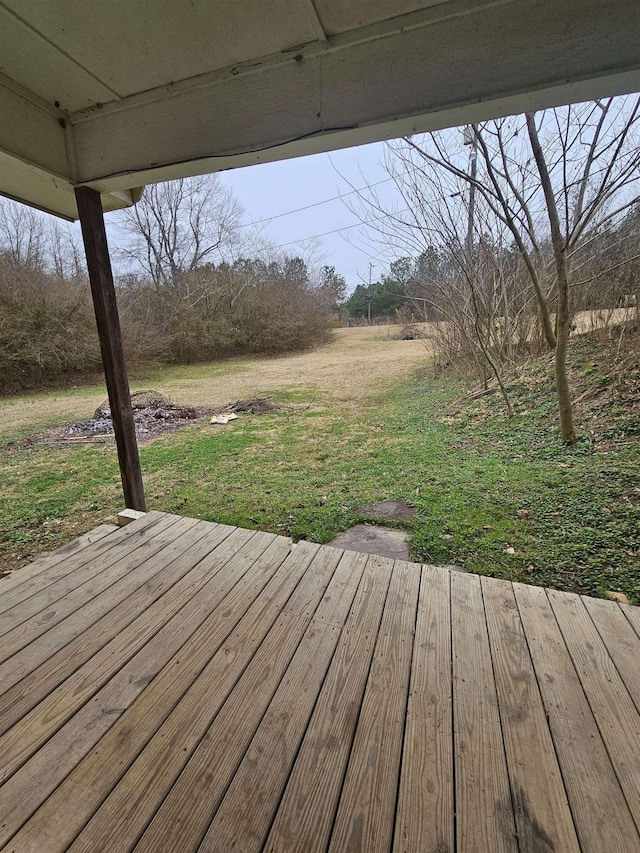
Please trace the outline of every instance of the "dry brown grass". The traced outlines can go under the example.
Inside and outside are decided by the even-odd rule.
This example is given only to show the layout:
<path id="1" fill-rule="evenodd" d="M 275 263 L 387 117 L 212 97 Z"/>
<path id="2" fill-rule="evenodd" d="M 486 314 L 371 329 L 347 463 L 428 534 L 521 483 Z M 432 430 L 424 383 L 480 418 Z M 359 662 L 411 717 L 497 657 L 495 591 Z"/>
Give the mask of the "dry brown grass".
<path id="1" fill-rule="evenodd" d="M 183 406 L 214 407 L 239 398 L 266 395 L 280 389 L 303 389 L 316 392 L 342 406 L 360 408 L 427 360 L 432 351 L 428 340 L 398 341 L 399 326 L 367 326 L 337 329 L 330 344 L 308 352 L 281 357 L 234 360 L 208 365 L 160 368 L 152 373 L 132 377 L 131 386 L 133 391 L 151 387 L 161 392 L 174 402 Z M 48 392 L 0 399 L 0 436 L 12 436 L 89 418 L 107 395 L 103 384 L 97 384 L 76 389 Z M 603 325 L 628 319 L 638 309 L 616 309 L 611 312 L 584 312 L 576 317 L 577 330 L 584 332 Z M 428 337 L 429 324 L 422 324 L 423 330 Z"/>
<path id="2" fill-rule="evenodd" d="M 400 341 L 385 337 L 388 329 L 395 331 L 398 327 L 336 329 L 333 343 L 307 353 L 273 359 L 257 359 L 250 362 L 244 370 L 231 375 L 178 383 L 169 391 L 177 401 L 185 405 L 187 396 L 194 405 L 205 405 L 212 402 L 264 393 L 280 388 L 297 389 L 313 389 L 327 393 L 341 403 L 352 403 L 359 405 L 378 394 L 396 380 L 405 376 L 428 357 L 428 351 L 422 341 Z"/>
<path id="3" fill-rule="evenodd" d="M 429 353 L 423 341 L 405 341 L 393 339 L 399 327 L 386 326 L 337 329 L 330 344 L 309 352 L 282 357 L 233 360 L 212 365 L 160 369 L 150 374 L 131 378 L 132 391 L 152 386 L 177 404 L 199 407 L 212 407 L 242 397 L 263 396 L 279 389 L 303 389 L 322 394 L 342 405 L 361 406 L 399 379 L 403 378 L 428 358 Z M 9 436 L 77 420 L 88 419 L 105 398 L 105 389 L 103 385 L 0 399 L 0 435 Z"/>

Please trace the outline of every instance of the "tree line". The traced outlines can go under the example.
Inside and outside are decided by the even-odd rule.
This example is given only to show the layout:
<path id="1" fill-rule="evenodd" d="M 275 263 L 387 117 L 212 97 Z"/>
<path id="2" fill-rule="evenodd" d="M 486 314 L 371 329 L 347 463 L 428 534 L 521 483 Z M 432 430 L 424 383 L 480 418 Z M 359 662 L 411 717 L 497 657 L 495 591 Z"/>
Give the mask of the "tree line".
<path id="1" fill-rule="evenodd" d="M 242 239 L 240 229 L 241 207 L 216 175 L 150 186 L 136 207 L 109 218 L 113 253 L 119 273 L 116 283 L 125 348 L 129 364 L 134 368 L 166 363 L 192 363 L 245 354 L 276 354 L 316 346 L 328 339 L 335 304 L 344 296 L 345 282 L 331 267 L 317 267 L 268 246 L 255 246 Z M 77 234 L 56 220 L 11 201 L 0 201 L 0 392 L 12 392 L 71 380 L 101 370 L 100 353 L 84 260 Z"/>

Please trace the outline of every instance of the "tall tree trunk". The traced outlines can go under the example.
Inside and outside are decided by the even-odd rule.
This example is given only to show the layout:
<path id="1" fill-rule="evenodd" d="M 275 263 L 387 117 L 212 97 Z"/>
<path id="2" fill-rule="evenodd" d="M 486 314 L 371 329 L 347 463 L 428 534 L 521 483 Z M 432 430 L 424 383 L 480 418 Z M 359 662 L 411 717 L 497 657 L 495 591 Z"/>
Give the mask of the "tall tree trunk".
<path id="1" fill-rule="evenodd" d="M 553 327 L 551 320 L 547 296 L 545 295 L 540 279 L 536 276 L 533 280 L 534 289 L 538 303 L 544 336 L 550 350 L 554 350 L 557 342 L 556 332 Z"/>
<path id="2" fill-rule="evenodd" d="M 556 321 L 555 372 L 562 439 L 565 444 L 574 444 L 576 440 L 570 391 L 567 374 L 566 361 L 570 323 L 569 298 L 569 281 L 565 242 L 562 236 L 557 208 L 550 177 L 537 132 L 534 115 L 527 112 L 526 119 L 530 141 L 540 176 L 549 217 L 557 278 L 558 298 Z"/>

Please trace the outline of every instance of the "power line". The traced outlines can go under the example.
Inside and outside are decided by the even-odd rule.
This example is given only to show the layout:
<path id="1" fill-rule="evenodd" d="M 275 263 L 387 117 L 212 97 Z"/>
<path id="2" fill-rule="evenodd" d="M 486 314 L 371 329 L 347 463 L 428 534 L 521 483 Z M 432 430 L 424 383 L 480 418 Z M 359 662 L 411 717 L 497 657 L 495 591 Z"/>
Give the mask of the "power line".
<path id="1" fill-rule="evenodd" d="M 242 224 L 239 227 L 243 228 L 268 223 L 274 220 L 326 204 L 343 198 L 350 195 L 362 192 L 366 190 L 384 183 L 394 180 L 393 178 L 387 178 L 366 186 L 360 189 L 355 189 L 345 193 L 330 198 L 325 200 L 310 204 L 300 208 L 278 214 L 264 219 Z"/>
<path id="2" fill-rule="evenodd" d="M 408 212 L 411 208 L 405 208 L 398 211 L 394 211 L 393 214 L 386 214 L 382 216 L 373 218 L 369 220 L 364 220 L 354 224 L 318 234 L 305 237 L 285 243 L 280 243 L 277 245 L 281 248 L 310 240 L 315 239 L 366 225 L 389 218 L 390 215 L 396 215 L 401 213 Z"/>

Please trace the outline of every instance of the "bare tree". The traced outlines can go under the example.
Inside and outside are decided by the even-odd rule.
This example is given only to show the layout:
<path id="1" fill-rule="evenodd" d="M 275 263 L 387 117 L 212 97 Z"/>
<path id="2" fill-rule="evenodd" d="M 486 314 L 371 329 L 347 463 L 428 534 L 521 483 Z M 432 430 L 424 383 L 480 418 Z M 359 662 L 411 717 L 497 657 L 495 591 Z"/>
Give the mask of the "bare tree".
<path id="1" fill-rule="evenodd" d="M 574 444 L 576 439 L 571 399 L 566 367 L 566 358 L 570 326 L 569 297 L 568 242 L 563 238 L 556 200 L 545 156 L 540 143 L 534 115 L 527 113 L 526 118 L 529 136 L 533 153 L 539 172 L 550 222 L 551 236 L 556 269 L 557 299 L 555 360 L 555 375 L 560 415 L 560 420 L 563 443 Z"/>
<path id="2" fill-rule="evenodd" d="M 0 246 L 5 256 L 5 260 L 15 265 L 19 265 L 24 269 L 41 272 L 45 270 L 47 261 L 47 228 L 43 215 L 37 211 L 22 204 L 6 199 L 0 199 Z"/>
<path id="3" fill-rule="evenodd" d="M 445 131 L 388 144 L 386 166 L 398 189 L 401 203 L 390 208 L 372 191 L 358 194 L 361 218 L 377 231 L 379 240 L 396 250 L 421 252 L 434 243 L 443 220 L 442 199 L 456 207 L 456 231 L 461 234 L 465 222 L 471 225 L 471 238 L 463 250 L 469 256 L 469 245 L 479 245 L 490 219 L 503 227 L 502 246 L 507 249 L 506 235 L 520 256 L 537 304 L 541 328 L 548 347 L 556 352 L 556 371 L 562 438 L 567 444 L 575 441 L 566 365 L 566 351 L 571 318 L 571 294 L 577 273 L 580 277 L 596 254 L 598 238 L 605 229 L 615 226 L 640 199 L 640 97 L 617 98 L 554 109 L 532 116 L 516 116 L 469 127 L 479 158 L 477 169 L 468 169 L 463 142 L 458 131 Z M 440 203 L 434 205 L 434 189 L 439 189 Z"/>
<path id="4" fill-rule="evenodd" d="M 140 266 L 156 287 L 169 285 L 179 292 L 184 285 L 185 275 L 207 264 L 220 260 L 236 239 L 243 210 L 230 189 L 224 187 L 218 175 L 211 175 L 171 181 L 146 187 L 141 202 L 121 213 L 121 229 L 124 233 L 118 253 L 122 258 Z"/>

